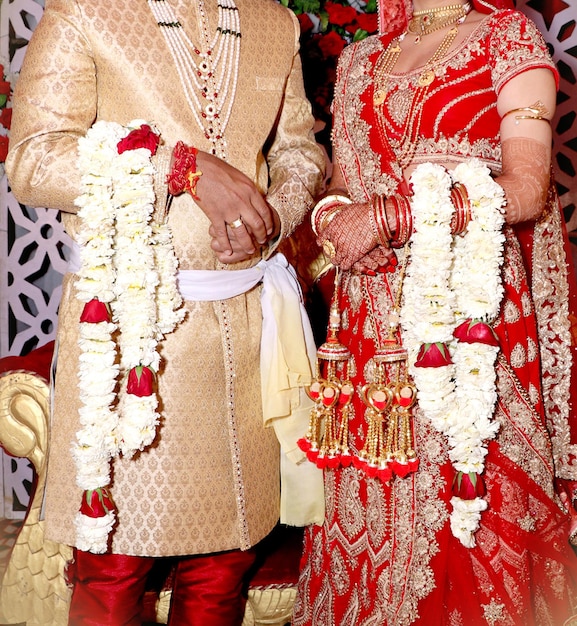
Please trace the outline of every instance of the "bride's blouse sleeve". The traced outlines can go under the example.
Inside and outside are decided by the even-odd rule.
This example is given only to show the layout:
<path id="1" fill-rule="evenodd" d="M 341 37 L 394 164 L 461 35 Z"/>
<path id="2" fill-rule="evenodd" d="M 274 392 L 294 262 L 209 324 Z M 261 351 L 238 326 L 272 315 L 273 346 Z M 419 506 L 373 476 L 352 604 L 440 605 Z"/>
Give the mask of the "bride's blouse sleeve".
<path id="1" fill-rule="evenodd" d="M 489 41 L 489 59 L 494 87 L 497 94 L 508 81 L 528 69 L 543 68 L 551 69 L 558 85 L 559 78 L 558 71 L 551 57 L 546 44 L 542 35 L 533 22 L 521 12 L 510 10 L 496 12 L 492 17 L 491 34 Z"/>

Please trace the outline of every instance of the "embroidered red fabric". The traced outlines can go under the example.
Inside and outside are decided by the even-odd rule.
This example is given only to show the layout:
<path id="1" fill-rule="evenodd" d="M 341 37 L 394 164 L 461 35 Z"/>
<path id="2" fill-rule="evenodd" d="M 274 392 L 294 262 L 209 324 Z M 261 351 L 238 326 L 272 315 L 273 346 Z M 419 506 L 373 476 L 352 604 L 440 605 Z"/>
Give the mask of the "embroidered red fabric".
<path id="1" fill-rule="evenodd" d="M 564 471 L 551 433 L 562 431 L 567 443 L 574 440 L 574 415 L 559 419 L 547 383 L 562 386 L 563 373 L 549 350 L 552 344 L 564 345 L 564 359 L 572 350 L 569 327 L 553 330 L 543 318 L 544 311 L 565 306 L 564 289 L 571 299 L 570 320 L 574 327 L 574 277 L 569 268 L 564 283 L 548 273 L 547 265 L 565 272 L 559 203 L 553 187 L 544 211 L 551 224 L 526 224 L 527 233 L 507 227 L 503 275 L 505 294 L 495 329 L 502 347 L 497 369 L 498 396 L 495 417 L 501 425 L 496 439 L 489 442 L 484 474 L 489 508 L 482 515 L 474 549 L 464 548 L 450 531 L 452 469 L 445 441 L 418 412 L 414 421 L 415 445 L 420 462 L 418 473 L 386 483 L 367 477 L 353 466 L 325 472 L 326 524 L 308 530 L 293 626 L 357 624 L 445 626 L 451 624 L 478 626 L 490 623 L 509 626 L 563 623 L 571 614 L 570 598 L 575 589 L 575 558 L 568 543 L 569 516 L 560 507 L 554 491 L 554 473 Z M 519 12 L 508 10 L 487 14 L 467 40 L 440 62 L 430 87 L 417 103 L 422 118 L 415 132 L 411 165 L 420 162 L 458 162 L 473 157 L 481 158 L 497 175 L 500 170 L 499 116 L 495 107 L 498 90 L 520 71 L 534 67 L 554 68 L 538 30 Z M 372 78 L 375 63 L 394 34 L 350 46 L 341 57 L 334 101 L 333 147 L 349 192 L 355 202 L 367 201 L 374 192 L 394 194 L 404 187 L 398 163 L 407 137 L 407 117 L 418 82 L 419 71 L 390 77 L 381 120 L 374 111 Z M 388 315 L 397 290 L 395 275 L 361 276 L 345 272 L 342 277 L 340 340 L 353 354 L 351 379 L 357 390 L 374 374 L 373 354 L 388 329 Z M 355 452 L 363 447 L 367 432 L 364 403 L 357 397 L 354 401 L 355 415 L 349 420 L 349 443 Z"/>

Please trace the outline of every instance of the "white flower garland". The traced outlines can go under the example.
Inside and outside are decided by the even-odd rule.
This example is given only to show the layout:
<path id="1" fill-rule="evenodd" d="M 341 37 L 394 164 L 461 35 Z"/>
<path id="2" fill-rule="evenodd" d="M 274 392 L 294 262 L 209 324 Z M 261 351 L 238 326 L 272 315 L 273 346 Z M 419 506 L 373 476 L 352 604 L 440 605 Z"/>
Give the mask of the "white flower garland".
<path id="1" fill-rule="evenodd" d="M 448 438 L 450 459 L 456 471 L 464 474 L 479 475 L 483 472 L 487 441 L 496 435 L 498 424 L 492 420 L 497 396 L 495 386 L 495 362 L 499 347 L 485 343 L 457 341 L 453 335 L 456 328 L 467 319 L 491 324 L 498 313 L 503 291 L 500 274 L 503 257 L 504 192 L 491 177 L 489 169 L 476 159 L 457 165 L 451 176 L 442 166 L 426 163 L 418 166 L 411 177 L 413 189 L 412 208 L 414 231 L 411 241 L 410 257 L 403 289 L 401 320 L 413 378 L 417 387 L 420 407 L 436 429 Z M 453 533 L 467 548 L 475 545 L 474 534 L 479 526 L 481 513 L 488 505 L 482 497 L 467 500 L 454 496 L 452 500 L 451 527 Z M 466 186 L 471 208 L 471 218 L 464 235 L 453 238 L 450 230 L 454 209 L 451 200 L 451 187 L 454 181 Z M 414 367 L 422 344 L 443 344 L 448 348 L 452 363 L 438 367 Z"/>
<path id="2" fill-rule="evenodd" d="M 145 367 L 157 372 L 160 360 L 157 348 L 163 334 L 171 332 L 183 318 L 182 300 L 176 285 L 177 261 L 172 248 L 171 234 L 167 225 L 151 226 L 155 198 L 153 182 L 154 169 L 149 148 L 129 149 L 119 154 L 117 144 L 132 131 L 141 127 L 145 122 L 136 120 L 125 127 L 115 123 L 98 121 L 79 142 L 79 166 L 81 173 L 82 194 L 76 200 L 81 226 L 77 241 L 80 247 L 81 268 L 78 273 L 77 297 L 86 304 L 101 303 L 112 309 L 112 320 L 84 321 L 80 323 L 80 343 L 79 385 L 81 402 L 80 417 L 81 426 L 73 452 L 77 468 L 77 484 L 85 493 L 86 502 L 96 492 L 103 506 L 97 513 L 80 511 L 76 516 L 77 548 L 99 554 L 106 551 L 109 533 L 115 522 L 115 511 L 108 492 L 111 460 L 121 454 L 129 456 L 149 445 L 154 439 L 158 421 L 156 393 L 141 396 L 122 392 L 119 406 L 115 409 L 119 372 L 125 378 L 131 370 Z M 112 338 L 118 329 L 118 347 Z M 117 364 L 117 349 L 121 365 Z"/>

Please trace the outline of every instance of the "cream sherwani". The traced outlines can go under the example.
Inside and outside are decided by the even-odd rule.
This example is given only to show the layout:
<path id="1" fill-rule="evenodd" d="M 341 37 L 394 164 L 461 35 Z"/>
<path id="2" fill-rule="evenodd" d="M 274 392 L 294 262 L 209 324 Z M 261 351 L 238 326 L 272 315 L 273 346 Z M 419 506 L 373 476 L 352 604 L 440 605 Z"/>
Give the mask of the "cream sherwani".
<path id="1" fill-rule="evenodd" d="M 132 460 L 115 461 L 112 493 L 118 508 L 118 524 L 113 536 L 112 552 L 151 556 L 204 553 L 252 546 L 269 532 L 279 517 L 279 451 L 273 430 L 263 428 L 260 391 L 259 360 L 261 309 L 258 288 L 227 301 L 187 303 L 188 317 L 163 343 L 159 388 L 162 405 L 162 422 L 154 444 Z M 158 208 L 161 212 L 166 194 L 164 179 L 172 148 L 179 139 L 204 151 L 209 149 L 188 104 L 168 48 L 145 0 L 47 0 L 45 13 L 30 43 L 15 95 L 11 145 L 7 168 L 14 193 L 24 204 L 62 209 L 67 230 L 73 238 L 77 229 L 74 200 L 78 194 L 77 141 L 97 119 L 125 123 L 137 118 L 147 120 L 160 129 L 164 143 L 156 158 Z M 242 34 L 238 89 L 226 137 L 229 162 L 255 181 L 282 218 L 282 235 L 287 236 L 302 219 L 320 185 L 323 157 L 313 138 L 311 110 L 304 94 L 298 50 L 298 24 L 291 13 L 272 0 L 238 0 Z M 74 519 L 80 500 L 70 448 L 78 429 L 77 342 L 81 303 L 75 299 L 74 274 L 65 276 L 59 323 L 55 407 L 49 456 L 46 519 L 48 537 L 61 543 L 74 544 Z M 181 269 L 221 269 L 209 247 L 208 220 L 187 194 L 174 199 L 168 216 Z M 201 41 L 198 5 L 190 0 L 168 0 L 192 41 Z M 213 30 L 217 27 L 217 1 L 209 0 L 206 8 Z M 230 267 L 232 281 L 235 269 L 255 264 L 261 257 L 243 265 Z"/>

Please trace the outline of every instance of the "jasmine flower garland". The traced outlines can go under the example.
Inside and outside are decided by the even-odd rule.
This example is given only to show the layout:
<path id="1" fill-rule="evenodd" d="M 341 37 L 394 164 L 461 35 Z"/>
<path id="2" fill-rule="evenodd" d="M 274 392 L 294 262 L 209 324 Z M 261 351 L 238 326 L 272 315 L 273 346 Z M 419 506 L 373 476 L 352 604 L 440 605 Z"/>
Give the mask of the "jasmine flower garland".
<path id="1" fill-rule="evenodd" d="M 77 284 L 77 298 L 85 303 L 80 322 L 80 340 L 79 386 L 81 403 L 80 418 L 81 425 L 73 451 L 77 469 L 77 483 L 84 493 L 76 520 L 77 548 L 99 554 L 106 551 L 110 532 L 115 522 L 115 511 L 109 488 L 111 461 L 121 454 L 128 457 L 152 443 L 156 434 L 158 400 L 153 390 L 154 373 L 159 365 L 158 342 L 183 319 L 182 300 L 176 285 L 177 262 L 168 225 L 152 225 L 155 196 L 153 183 L 154 169 L 152 161 L 160 137 L 148 124 L 137 120 L 125 127 L 115 123 L 99 121 L 78 141 L 82 191 L 76 202 L 81 223 L 78 239 L 81 263 Z M 123 389 L 118 407 L 114 409 L 119 387 Z"/>
<path id="2" fill-rule="evenodd" d="M 482 476 L 487 449 L 485 443 L 496 435 L 498 424 L 492 420 L 497 396 L 495 386 L 495 361 L 499 350 L 496 338 L 490 326 L 497 316 L 503 293 L 501 278 L 504 238 L 502 233 L 504 196 L 503 190 L 491 177 L 489 169 L 475 158 L 458 165 L 451 175 L 441 166 L 428 163 L 418 165 L 411 178 L 414 194 L 412 201 L 414 233 L 411 239 L 410 259 L 403 289 L 404 298 L 401 313 L 401 321 L 420 406 L 435 428 L 448 438 L 449 456 L 456 473 L 452 499 L 451 528 L 454 535 L 467 547 L 475 546 L 474 534 L 479 527 L 481 512 L 486 509 Z M 449 192 L 454 181 L 466 186 L 471 208 L 471 219 L 463 236 L 451 236 L 451 221 L 454 211 Z M 426 355 L 434 346 L 445 359 L 432 361 Z"/>

